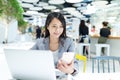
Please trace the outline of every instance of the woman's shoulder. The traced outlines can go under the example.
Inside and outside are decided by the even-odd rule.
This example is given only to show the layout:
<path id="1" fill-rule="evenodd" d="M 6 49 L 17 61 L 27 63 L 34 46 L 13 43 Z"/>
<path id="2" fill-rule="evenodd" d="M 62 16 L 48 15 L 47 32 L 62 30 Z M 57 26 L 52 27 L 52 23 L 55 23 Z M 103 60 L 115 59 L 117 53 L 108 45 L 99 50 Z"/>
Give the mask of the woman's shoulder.
<path id="1" fill-rule="evenodd" d="M 37 43 L 41 43 L 46 39 L 44 38 L 40 38 L 36 40 Z"/>
<path id="2" fill-rule="evenodd" d="M 73 39 L 69 37 L 68 37 L 64 39 L 65 44 L 66 43 L 73 42 Z"/>

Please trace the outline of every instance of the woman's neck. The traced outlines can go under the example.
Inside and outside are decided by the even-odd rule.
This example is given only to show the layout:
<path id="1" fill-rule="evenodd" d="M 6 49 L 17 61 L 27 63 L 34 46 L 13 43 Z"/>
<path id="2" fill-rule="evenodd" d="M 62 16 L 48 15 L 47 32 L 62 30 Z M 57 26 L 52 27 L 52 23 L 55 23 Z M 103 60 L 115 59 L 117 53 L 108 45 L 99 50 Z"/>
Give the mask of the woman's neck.
<path id="1" fill-rule="evenodd" d="M 54 44 L 59 43 L 59 38 L 51 38 L 50 36 L 50 43 Z"/>
<path id="2" fill-rule="evenodd" d="M 54 51 L 58 50 L 59 46 L 59 39 L 55 38 L 52 38 L 50 37 L 49 49 L 52 51 Z"/>

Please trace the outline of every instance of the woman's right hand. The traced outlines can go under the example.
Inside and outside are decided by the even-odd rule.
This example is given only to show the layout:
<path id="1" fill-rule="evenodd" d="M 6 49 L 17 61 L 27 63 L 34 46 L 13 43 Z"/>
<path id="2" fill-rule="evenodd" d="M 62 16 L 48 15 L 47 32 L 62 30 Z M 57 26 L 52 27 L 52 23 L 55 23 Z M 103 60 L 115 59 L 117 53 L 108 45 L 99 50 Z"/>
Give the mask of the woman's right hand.
<path id="1" fill-rule="evenodd" d="M 62 72 L 69 74 L 73 73 L 74 69 L 74 60 L 73 60 L 68 64 L 62 60 L 59 60 L 58 62 L 57 69 L 58 69 Z"/>

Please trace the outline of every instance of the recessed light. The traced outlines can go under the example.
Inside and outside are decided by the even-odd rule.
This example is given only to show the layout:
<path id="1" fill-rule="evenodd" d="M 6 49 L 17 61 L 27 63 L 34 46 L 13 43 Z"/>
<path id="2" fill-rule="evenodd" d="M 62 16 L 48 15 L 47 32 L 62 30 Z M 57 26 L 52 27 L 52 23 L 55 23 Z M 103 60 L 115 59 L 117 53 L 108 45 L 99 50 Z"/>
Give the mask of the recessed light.
<path id="1" fill-rule="evenodd" d="M 84 1 L 82 0 L 65 0 L 66 2 L 71 3 L 76 3 Z"/>

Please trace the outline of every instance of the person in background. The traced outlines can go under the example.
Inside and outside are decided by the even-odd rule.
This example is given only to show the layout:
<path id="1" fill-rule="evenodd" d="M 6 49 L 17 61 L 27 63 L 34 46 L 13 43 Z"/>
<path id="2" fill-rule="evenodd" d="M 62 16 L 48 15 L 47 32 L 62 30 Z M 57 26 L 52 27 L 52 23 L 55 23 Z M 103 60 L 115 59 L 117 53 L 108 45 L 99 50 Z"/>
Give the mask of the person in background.
<path id="1" fill-rule="evenodd" d="M 109 24 L 105 21 L 103 22 L 102 23 L 103 26 L 100 30 L 100 36 L 98 40 L 98 43 L 101 44 L 105 44 L 106 43 L 109 36 L 111 34 L 110 29 L 109 29 L 107 24 Z M 102 55 L 105 55 L 105 48 L 103 46 L 102 51 Z"/>
<path id="2" fill-rule="evenodd" d="M 36 26 L 36 39 L 40 38 L 41 34 L 41 28 L 38 26 Z"/>
<path id="3" fill-rule="evenodd" d="M 75 47 L 73 43 L 73 39 L 70 38 L 66 36 L 66 24 L 64 16 L 61 13 L 57 12 L 50 12 L 52 13 L 48 14 L 45 25 L 45 37 L 43 38 L 38 39 L 36 43 L 31 49 L 34 50 L 48 50 L 52 51 L 54 59 L 55 67 L 65 74 L 70 74 L 74 75 L 78 73 L 78 62 L 75 60 L 73 60 L 68 64 L 62 60 L 61 59 L 64 52 L 74 52 L 75 49 L 73 48 Z"/>
<path id="4" fill-rule="evenodd" d="M 79 27 L 79 43 L 89 43 L 90 42 L 89 37 L 89 28 L 85 25 L 85 21 L 83 20 L 81 20 Z M 88 48 L 89 47 L 85 46 L 83 48 L 83 55 L 88 56 Z M 86 40 L 87 40 L 87 41 L 86 42 Z M 85 50 L 86 50 L 86 51 L 85 52 Z M 85 53 L 86 53 L 86 54 L 85 55 Z"/>
<path id="5" fill-rule="evenodd" d="M 91 29 L 91 35 L 95 35 L 96 33 L 96 28 L 94 24 Z"/>
<path id="6" fill-rule="evenodd" d="M 32 34 L 33 30 L 32 28 L 32 24 L 29 24 L 28 30 L 29 31 L 27 32 Z"/>
<path id="7" fill-rule="evenodd" d="M 89 35 L 93 34 L 92 33 L 91 30 L 92 26 L 89 19 L 86 21 L 86 26 L 87 26 L 89 31 Z"/>

